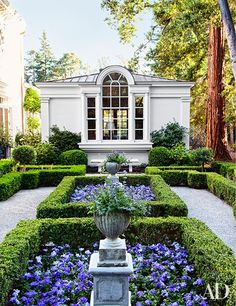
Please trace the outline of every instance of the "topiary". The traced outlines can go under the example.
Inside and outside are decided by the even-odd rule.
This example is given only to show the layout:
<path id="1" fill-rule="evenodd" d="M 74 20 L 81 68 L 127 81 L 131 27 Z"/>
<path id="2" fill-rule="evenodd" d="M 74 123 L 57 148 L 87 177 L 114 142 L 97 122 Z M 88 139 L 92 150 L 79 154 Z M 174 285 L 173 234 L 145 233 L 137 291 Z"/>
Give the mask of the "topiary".
<path id="1" fill-rule="evenodd" d="M 13 150 L 12 155 L 15 161 L 20 163 L 21 164 L 25 165 L 27 164 L 31 164 L 35 163 L 36 159 L 36 153 L 35 149 L 31 146 L 23 145 L 24 146 L 19 146 L 14 149 Z"/>
<path id="2" fill-rule="evenodd" d="M 171 165 L 172 162 L 171 153 L 169 149 L 165 147 L 156 147 L 152 149 L 151 149 L 149 153 L 149 166 L 166 166 Z"/>
<path id="3" fill-rule="evenodd" d="M 37 158 L 37 164 L 40 165 L 44 165 L 57 164 L 58 160 L 58 151 L 56 147 L 52 144 L 48 143 L 45 143 L 47 142 L 39 144 L 36 148 Z"/>
<path id="4" fill-rule="evenodd" d="M 58 150 L 61 153 L 65 151 L 72 150 L 77 150 L 78 148 L 78 143 L 81 142 L 81 138 L 80 134 L 77 134 L 64 129 L 62 132 L 57 126 L 53 126 L 55 127 L 51 128 L 52 134 L 49 138 L 49 142 L 55 146 Z"/>
<path id="5" fill-rule="evenodd" d="M 204 169 L 205 163 L 209 163 L 213 161 L 213 159 L 214 153 L 212 149 L 203 147 L 205 148 L 199 148 L 191 151 L 191 155 L 193 160 L 196 164 L 198 164 L 202 166 L 202 171 L 204 171 Z"/>
<path id="6" fill-rule="evenodd" d="M 186 147 L 185 145 L 181 144 L 176 144 L 170 151 L 172 159 L 173 159 L 173 163 L 177 165 L 187 165 L 191 163 L 191 157 L 189 151 Z"/>
<path id="7" fill-rule="evenodd" d="M 174 147 L 177 144 L 183 144 L 183 139 L 187 130 L 187 129 L 176 122 L 170 122 L 166 124 L 166 126 L 161 128 L 160 130 L 151 132 L 151 140 L 153 144 L 153 147 L 161 146 L 165 147 L 170 148 Z"/>
<path id="8" fill-rule="evenodd" d="M 59 160 L 60 164 L 65 165 L 74 165 L 87 164 L 87 155 L 84 151 L 80 150 L 70 150 L 62 153 L 61 154 L 59 157 Z"/>

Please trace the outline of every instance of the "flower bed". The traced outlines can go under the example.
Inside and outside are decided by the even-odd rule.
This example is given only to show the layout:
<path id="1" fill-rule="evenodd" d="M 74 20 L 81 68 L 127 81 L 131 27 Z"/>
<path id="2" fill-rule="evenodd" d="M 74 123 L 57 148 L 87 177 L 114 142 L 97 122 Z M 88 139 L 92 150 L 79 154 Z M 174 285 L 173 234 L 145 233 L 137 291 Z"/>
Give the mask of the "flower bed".
<path id="1" fill-rule="evenodd" d="M 92 202 L 94 198 L 98 195 L 101 190 L 105 190 L 105 186 L 101 184 L 96 184 L 98 185 L 86 185 L 85 187 L 81 186 L 78 186 L 75 190 L 73 194 L 71 195 L 70 202 Z M 137 200 L 146 201 L 154 201 L 155 197 L 152 191 L 150 186 L 140 185 L 134 186 L 124 185 L 124 191 L 126 195 L 128 195 Z"/>
<path id="2" fill-rule="evenodd" d="M 133 246 L 128 245 L 128 250 L 132 255 L 134 269 L 134 273 L 130 278 L 130 286 L 132 301 L 132 305 L 140 306 L 143 305 L 199 305 L 204 306 L 208 304 L 201 295 L 203 292 L 203 280 L 196 277 L 193 265 L 189 265 L 187 251 L 178 243 L 175 242 L 168 246 L 160 243 L 148 246 L 144 246 L 140 244 Z M 90 296 L 93 285 L 91 276 L 88 271 L 91 252 L 82 248 L 75 252 L 71 250 L 69 245 L 61 246 L 45 247 L 41 255 L 36 256 L 33 260 L 29 260 L 29 264 L 27 272 L 21 277 L 21 281 L 17 289 L 14 290 L 10 300 L 11 304 L 16 305 L 22 304 L 27 305 L 89 305 Z"/>
<path id="3" fill-rule="evenodd" d="M 189 259 L 194 265 L 198 276 L 203 278 L 207 284 L 214 288 L 216 283 L 225 284 L 230 287 L 230 293 L 227 299 L 217 301 L 213 301 L 210 305 L 219 306 L 235 306 L 235 301 L 234 288 L 236 288 L 235 276 L 236 274 L 236 265 L 235 258 L 231 250 L 205 225 L 201 222 L 195 219 L 175 217 L 161 218 L 145 218 L 132 221 L 126 232 L 126 240 L 135 245 L 139 242 L 146 245 L 150 245 L 157 242 L 165 244 L 176 241 L 185 247 L 189 255 Z M 78 248 L 78 245 L 86 248 L 94 242 L 102 238 L 92 219 L 88 218 L 70 218 L 68 219 L 49 219 L 22 221 L 5 239 L 0 245 L 0 305 L 5 305 L 8 299 L 9 294 L 16 282 L 22 274 L 26 273 L 29 259 L 34 257 L 40 252 L 41 246 L 51 242 L 62 245 L 68 243 L 74 248 Z"/>
<path id="4" fill-rule="evenodd" d="M 70 198 L 77 186 L 94 185 L 99 185 L 104 184 L 105 176 L 82 176 L 80 177 L 65 177 L 62 181 L 52 193 L 42 202 L 40 204 L 37 209 L 37 218 L 55 218 L 78 217 L 83 217 L 88 216 L 89 206 L 88 202 L 79 201 L 79 199 L 76 195 L 76 202 L 70 202 Z M 125 183 L 132 186 L 143 185 L 142 190 L 147 192 L 146 188 L 151 185 L 151 189 L 154 195 L 157 200 L 145 201 L 146 205 L 149 205 L 148 211 L 150 212 L 150 216 L 187 216 L 187 206 L 169 187 L 160 176 L 154 176 L 140 175 L 138 176 L 134 176 L 120 177 L 121 182 Z M 81 196 L 81 200 L 83 200 L 84 196 L 82 191 Z"/>

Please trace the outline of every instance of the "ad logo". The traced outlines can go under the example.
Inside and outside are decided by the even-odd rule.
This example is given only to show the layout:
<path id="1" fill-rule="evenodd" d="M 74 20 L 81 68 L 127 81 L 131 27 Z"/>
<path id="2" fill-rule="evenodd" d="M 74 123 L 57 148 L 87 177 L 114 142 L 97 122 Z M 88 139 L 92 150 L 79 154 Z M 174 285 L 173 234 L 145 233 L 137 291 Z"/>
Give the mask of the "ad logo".
<path id="1" fill-rule="evenodd" d="M 222 300 L 228 297 L 230 291 L 229 287 L 225 284 L 215 283 L 215 285 L 213 289 L 210 285 L 211 284 L 208 284 L 205 291 L 204 296 L 211 299 L 212 300 Z"/>

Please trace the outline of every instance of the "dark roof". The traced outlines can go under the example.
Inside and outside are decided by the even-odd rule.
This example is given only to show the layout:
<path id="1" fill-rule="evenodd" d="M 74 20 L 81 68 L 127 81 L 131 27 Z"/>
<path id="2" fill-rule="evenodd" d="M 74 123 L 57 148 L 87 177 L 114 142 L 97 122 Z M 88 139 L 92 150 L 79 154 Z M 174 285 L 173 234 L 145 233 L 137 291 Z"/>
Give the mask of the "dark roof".
<path id="1" fill-rule="evenodd" d="M 48 82 L 61 83 L 69 83 L 88 84 L 95 84 L 97 80 L 99 73 L 95 73 L 93 74 L 85 75 L 72 77 L 66 78 L 65 79 L 48 81 Z M 148 75 L 138 74 L 131 72 L 131 73 L 133 76 L 135 83 L 146 83 L 153 82 L 168 81 L 181 82 L 183 81 L 178 81 L 171 79 L 164 78 L 155 76 Z"/>

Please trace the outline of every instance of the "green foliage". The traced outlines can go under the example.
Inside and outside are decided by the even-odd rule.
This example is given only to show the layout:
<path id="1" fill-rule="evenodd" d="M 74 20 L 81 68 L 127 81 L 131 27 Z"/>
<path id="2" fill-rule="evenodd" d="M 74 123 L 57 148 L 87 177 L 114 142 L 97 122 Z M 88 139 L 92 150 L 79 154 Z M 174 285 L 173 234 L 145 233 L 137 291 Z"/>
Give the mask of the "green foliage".
<path id="1" fill-rule="evenodd" d="M 236 168 L 236 164 L 235 163 L 221 162 L 215 161 L 213 164 L 213 170 L 223 176 L 230 179 L 234 180 L 235 178 L 234 172 Z"/>
<path id="2" fill-rule="evenodd" d="M 63 55 L 57 62 L 54 73 L 55 78 L 59 79 L 62 78 L 67 78 L 72 76 L 77 75 L 81 72 L 82 65 L 81 61 L 77 56 L 75 53 L 64 53 Z"/>
<path id="3" fill-rule="evenodd" d="M 177 144 L 183 144 L 183 139 L 185 135 L 186 131 L 186 128 L 182 126 L 177 122 L 170 122 L 160 129 L 161 130 L 151 132 L 151 140 L 153 143 L 153 147 L 162 146 L 169 148 L 173 147 Z"/>
<path id="4" fill-rule="evenodd" d="M 24 101 L 24 109 L 29 112 L 34 114 L 40 112 L 40 107 L 41 105 L 40 100 L 40 96 L 38 92 L 32 88 L 27 88 L 26 91 Z"/>
<path id="5" fill-rule="evenodd" d="M 21 145 L 23 146 L 19 146 L 13 149 L 12 154 L 12 156 L 16 162 L 18 162 L 23 165 L 28 164 L 32 164 L 35 162 L 36 158 L 36 152 L 34 148 L 30 146 L 26 145 Z"/>
<path id="6" fill-rule="evenodd" d="M 149 151 L 149 156 L 148 158 L 150 167 L 151 166 L 162 166 L 160 165 L 166 166 L 170 165 L 172 162 L 171 153 L 169 149 L 165 147 L 155 147 Z"/>
<path id="7" fill-rule="evenodd" d="M 164 243 L 176 241 L 183 244 L 189 255 L 190 260 L 195 266 L 198 276 L 203 278 L 206 284 L 210 284 L 211 288 L 214 288 L 216 282 L 222 284 L 226 284 L 230 287 L 231 296 L 228 301 L 224 300 L 224 305 L 230 306 L 234 306 L 233 291 L 231 293 L 232 286 L 235 282 L 236 267 L 236 263 L 234 255 L 230 249 L 203 223 L 195 219 L 175 217 L 170 217 L 166 218 L 144 218 L 133 220 L 128 228 L 126 232 L 126 240 L 131 243 L 151 244 L 159 242 Z M 70 218 L 68 219 L 49 219 L 24 221 L 20 222 L 14 230 L 8 235 L 0 246 L 0 285 L 1 291 L 0 300 L 0 304 L 4 305 L 15 283 L 22 274 L 26 272 L 28 260 L 37 254 L 43 244 L 50 242 L 63 245 L 67 243 L 74 247 L 87 247 L 97 241 L 99 241 L 102 237 L 91 218 Z M 219 303 L 214 302 L 215 306 L 222 305 L 221 300 Z"/>
<path id="8" fill-rule="evenodd" d="M 44 142 L 46 143 L 41 143 L 36 147 L 37 159 L 37 164 L 40 165 L 44 165 L 57 164 L 58 160 L 58 151 L 56 147 L 53 144 Z"/>
<path id="9" fill-rule="evenodd" d="M 0 201 L 3 201 L 9 198 L 10 197 L 19 190 L 20 190 L 21 186 L 21 174 L 19 173 L 12 172 L 4 175 L 0 178 Z"/>
<path id="10" fill-rule="evenodd" d="M 79 165 L 81 164 L 86 165 L 88 161 L 87 159 L 87 155 L 84 151 L 80 150 L 70 150 L 62 153 L 61 154 L 59 157 L 60 164 L 65 165 Z"/>
<path id="11" fill-rule="evenodd" d="M 41 134 L 37 132 L 30 132 L 28 131 L 25 133 L 18 132 L 15 137 L 15 142 L 16 146 L 24 145 L 28 145 L 33 147 L 37 147 L 37 145 L 41 143 Z"/>
<path id="12" fill-rule="evenodd" d="M 59 153 L 70 150 L 77 150 L 78 148 L 78 143 L 81 142 L 81 137 L 80 135 L 69 131 L 65 129 L 61 131 L 57 126 L 54 126 L 51 130 L 52 133 L 50 137 L 49 138 L 49 142 L 52 144 L 58 149 Z"/>
<path id="13" fill-rule="evenodd" d="M 0 128 L 0 149 L 3 149 L 4 150 L 9 147 L 12 147 L 12 139 L 10 133 L 9 134 L 8 130 Z"/>
<path id="14" fill-rule="evenodd" d="M 126 157 L 123 153 L 115 152 L 113 152 L 109 154 L 106 156 L 105 165 L 108 162 L 114 162 L 120 164 L 120 165 L 128 163 L 128 159 Z"/>
<path id="15" fill-rule="evenodd" d="M 0 159 L 0 177 L 4 174 L 5 174 L 12 171 L 13 165 L 14 167 L 15 161 L 12 159 Z"/>
<path id="16" fill-rule="evenodd" d="M 39 118 L 32 116 L 28 116 L 27 121 L 27 127 L 28 133 L 35 133 L 36 130 L 37 132 L 38 128 L 39 130 L 40 124 Z"/>
<path id="17" fill-rule="evenodd" d="M 188 170 L 163 170 L 165 171 L 160 171 L 158 174 L 163 178 L 166 183 L 172 186 L 179 186 L 183 185 L 186 186 L 187 184 Z"/>
<path id="18" fill-rule="evenodd" d="M 183 165 L 190 164 L 190 155 L 189 151 L 186 147 L 185 145 L 181 144 L 176 144 L 171 150 L 171 157 L 175 165 Z"/>
<path id="19" fill-rule="evenodd" d="M 151 175 L 160 174 L 160 171 L 165 170 L 192 170 L 201 171 L 202 168 L 199 166 L 178 166 L 172 165 L 174 166 L 160 166 L 156 167 L 152 166 L 150 168 L 150 166 L 145 168 L 145 172 L 147 175 Z M 206 168 L 209 170 L 212 168 Z"/>
<path id="20" fill-rule="evenodd" d="M 21 189 L 34 189 L 39 187 L 39 183 L 40 173 L 39 171 L 28 171 L 26 172 L 22 172 L 21 175 Z"/>
<path id="21" fill-rule="evenodd" d="M 199 149 L 192 150 L 191 153 L 193 161 L 197 164 L 202 165 L 202 171 L 204 171 L 204 167 L 206 163 L 211 163 L 213 160 L 214 153 L 212 149 L 206 148 L 197 148 Z"/>
<path id="22" fill-rule="evenodd" d="M 105 187 L 103 191 L 102 187 L 94 198 L 90 206 L 90 212 L 98 216 L 104 216 L 111 213 L 115 213 L 120 212 L 128 214 L 130 216 L 144 216 L 146 212 L 146 206 L 143 201 L 139 201 L 135 199 L 130 195 L 127 195 L 124 190 L 124 187 L 117 184 L 112 183 L 108 183 Z"/>
<path id="23" fill-rule="evenodd" d="M 192 188 L 201 189 L 206 189 L 207 187 L 207 177 L 206 173 L 201 173 L 194 171 L 189 171 L 187 177 L 187 185 Z"/>

